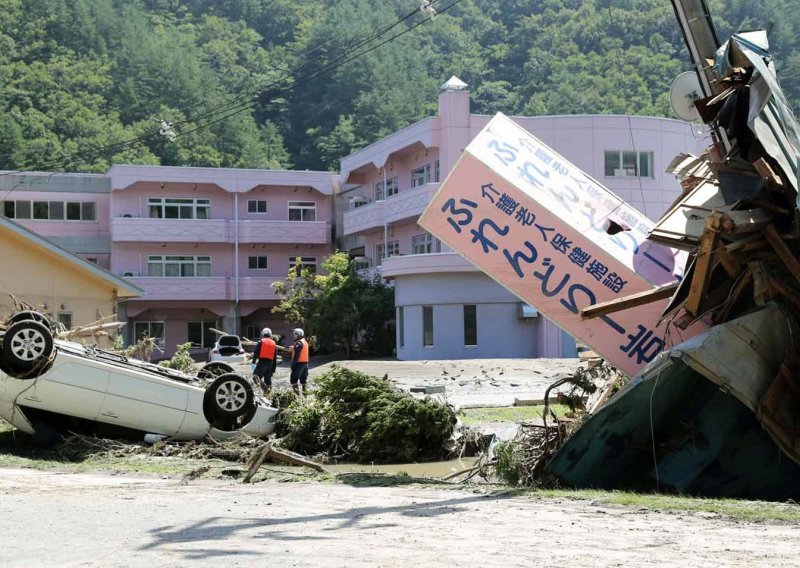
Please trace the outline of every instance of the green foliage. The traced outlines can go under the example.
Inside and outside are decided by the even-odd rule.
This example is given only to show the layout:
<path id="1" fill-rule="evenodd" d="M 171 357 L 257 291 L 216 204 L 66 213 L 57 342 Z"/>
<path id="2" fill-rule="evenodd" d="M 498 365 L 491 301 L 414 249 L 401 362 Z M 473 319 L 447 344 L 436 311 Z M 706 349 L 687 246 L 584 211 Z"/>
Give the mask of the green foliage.
<path id="1" fill-rule="evenodd" d="M 349 359 L 355 347 L 384 354 L 390 351 L 392 340 L 385 323 L 393 318 L 393 291 L 379 278 L 368 278 L 359 276 L 354 263 L 345 252 L 335 252 L 321 262 L 322 273 L 302 268 L 298 260 L 290 270 L 285 281 L 278 281 L 272 285 L 281 300 L 272 312 L 283 314 L 288 321 L 297 322 L 304 327 L 307 336 L 313 336 L 318 344 L 330 349 L 343 349 Z"/>
<path id="2" fill-rule="evenodd" d="M 187 343 L 179 344 L 175 353 L 169 360 L 161 361 L 158 365 L 165 367 L 188 373 L 194 369 L 194 361 L 189 353 L 192 343 L 188 341 Z"/>
<path id="3" fill-rule="evenodd" d="M 356 461 L 385 463 L 433 460 L 444 458 L 457 419 L 451 407 L 428 398 L 420 400 L 395 389 L 386 377 L 378 378 L 334 365 L 330 371 L 315 380 L 317 388 L 312 399 L 295 399 L 280 417 L 278 435 L 283 435 L 282 444 L 289 449 L 308 454 L 322 453 Z"/>
<path id="4" fill-rule="evenodd" d="M 672 116 L 667 97 L 670 82 L 679 72 L 690 68 L 686 49 L 670 3 L 659 0 L 520 0 L 464 0 L 437 18 L 402 34 L 426 19 L 420 12 L 354 52 L 352 47 L 396 23 L 410 11 L 406 0 L 134 0 L 0 0 L 0 168 L 100 171 L 115 163 L 336 170 L 341 156 L 436 112 L 437 87 L 454 74 L 470 85 L 474 112 L 510 114 L 624 113 Z M 791 105 L 800 105 L 800 18 L 792 0 L 709 0 L 712 16 L 724 41 L 733 31 L 771 27 L 770 41 L 782 85 Z M 169 144 L 157 133 L 159 119 L 173 121 L 186 135 Z M 229 116 L 219 108 L 230 101 L 250 103 L 232 108 L 243 111 Z M 125 140 L 139 140 L 137 147 L 112 146 Z M 383 47 L 377 43 L 402 32 Z"/>
<path id="5" fill-rule="evenodd" d="M 496 473 L 501 480 L 508 485 L 515 486 L 519 485 L 524 476 L 524 470 L 522 458 L 517 455 L 518 447 L 513 440 L 499 442 L 494 450 L 494 454 L 497 460 L 495 467 Z"/>

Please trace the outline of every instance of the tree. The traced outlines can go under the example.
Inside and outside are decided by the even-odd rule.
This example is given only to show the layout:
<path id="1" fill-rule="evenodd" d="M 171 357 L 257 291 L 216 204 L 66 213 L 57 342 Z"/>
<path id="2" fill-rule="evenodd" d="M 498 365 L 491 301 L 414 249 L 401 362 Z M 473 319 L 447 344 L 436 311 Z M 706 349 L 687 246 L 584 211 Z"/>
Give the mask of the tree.
<path id="1" fill-rule="evenodd" d="M 323 274 L 315 273 L 311 268 L 302 268 L 299 259 L 289 272 L 286 281 L 275 282 L 272 287 L 282 299 L 272 312 L 282 314 L 286 319 L 300 323 L 320 345 L 342 349 L 346 358 L 351 358 L 354 348 L 373 349 L 387 352 L 392 340 L 385 324 L 393 318 L 394 307 L 393 292 L 379 277 L 367 278 L 359 275 L 352 260 L 345 252 L 337 251 L 322 261 Z"/>

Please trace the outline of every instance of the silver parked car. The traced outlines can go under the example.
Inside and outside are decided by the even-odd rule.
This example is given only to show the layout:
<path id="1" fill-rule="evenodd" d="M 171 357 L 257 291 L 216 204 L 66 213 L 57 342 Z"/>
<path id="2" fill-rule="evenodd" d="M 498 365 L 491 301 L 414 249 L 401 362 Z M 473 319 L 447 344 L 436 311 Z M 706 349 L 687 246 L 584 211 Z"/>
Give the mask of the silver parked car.
<path id="1" fill-rule="evenodd" d="M 28 434 L 61 433 L 72 430 L 81 431 L 89 427 L 137 436 L 151 434 L 181 440 L 202 439 L 206 436 L 228 438 L 240 431 L 260 438 L 274 431 L 276 411 L 264 398 L 257 396 L 249 379 L 233 373 L 233 368 L 222 362 L 207 363 L 195 376 L 76 343 L 55 339 L 50 321 L 40 313 L 17 312 L 0 325 L 0 416 Z"/>

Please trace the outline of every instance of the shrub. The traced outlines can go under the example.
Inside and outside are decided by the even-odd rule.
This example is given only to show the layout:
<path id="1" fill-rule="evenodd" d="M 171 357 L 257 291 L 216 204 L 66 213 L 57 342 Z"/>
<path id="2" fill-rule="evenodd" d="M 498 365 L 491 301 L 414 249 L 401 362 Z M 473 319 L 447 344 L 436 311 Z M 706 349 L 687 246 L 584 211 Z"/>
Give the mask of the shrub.
<path id="1" fill-rule="evenodd" d="M 456 417 L 452 407 L 428 398 L 420 400 L 394 388 L 387 377 L 378 378 L 334 365 L 331 370 L 314 381 L 318 386 L 314 398 L 306 400 L 298 399 L 290 403 L 279 423 L 279 435 L 283 435 L 282 445 L 288 449 L 308 454 L 319 453 L 365 462 L 399 462 L 440 459 L 448 453 L 447 447 L 456 424 Z"/>

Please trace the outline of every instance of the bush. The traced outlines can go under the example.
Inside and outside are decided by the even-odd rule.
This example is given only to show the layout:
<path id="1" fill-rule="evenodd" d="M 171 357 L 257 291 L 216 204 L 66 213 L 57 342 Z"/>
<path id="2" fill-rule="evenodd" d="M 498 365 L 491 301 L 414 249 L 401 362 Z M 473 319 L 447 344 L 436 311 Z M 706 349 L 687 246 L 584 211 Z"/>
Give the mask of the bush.
<path id="1" fill-rule="evenodd" d="M 192 345 L 191 341 L 183 344 L 178 345 L 176 352 L 169 360 L 161 361 L 158 365 L 186 373 L 190 373 L 194 368 L 194 361 L 189 352 Z"/>
<path id="2" fill-rule="evenodd" d="M 451 407 L 428 398 L 419 400 L 394 388 L 386 377 L 378 378 L 334 365 L 331 370 L 314 381 L 318 386 L 313 399 L 296 399 L 290 403 L 279 420 L 278 435 L 283 435 L 282 445 L 288 449 L 308 454 L 319 453 L 364 462 L 403 462 L 440 459 L 448 455 L 447 447 L 456 424 L 456 416 Z"/>

